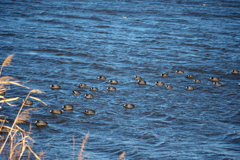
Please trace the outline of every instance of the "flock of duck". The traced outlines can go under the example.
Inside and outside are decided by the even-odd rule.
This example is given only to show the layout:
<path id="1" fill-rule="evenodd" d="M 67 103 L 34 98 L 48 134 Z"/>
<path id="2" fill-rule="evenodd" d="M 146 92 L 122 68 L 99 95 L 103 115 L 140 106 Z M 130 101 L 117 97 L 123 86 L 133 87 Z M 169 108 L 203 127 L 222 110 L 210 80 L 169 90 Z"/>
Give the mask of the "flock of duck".
<path id="1" fill-rule="evenodd" d="M 56 110 L 52 109 L 51 108 L 50 113 L 55 114 L 62 114 L 63 112 L 62 110 L 67 111 L 70 111 L 74 109 L 75 108 L 71 105 L 64 105 L 61 110 Z M 210 80 L 213 81 L 213 85 L 218 86 L 222 86 L 222 83 L 218 82 L 221 80 L 217 77 L 210 77 Z M 134 80 L 136 80 L 137 81 L 139 85 L 145 85 L 148 83 L 142 79 L 142 78 L 138 76 L 134 76 Z M 37 121 L 35 123 L 37 127 L 44 126 L 46 126 L 48 123 L 46 121 L 40 120 L 35 120 Z M 165 86 L 166 89 L 173 89 L 173 87 L 169 85 L 165 85 L 164 82 L 156 81 L 155 84 L 161 86 Z M 201 83 L 201 80 L 197 79 L 194 79 L 194 76 L 190 74 L 186 76 L 186 78 L 191 79 L 196 83 Z M 83 112 L 87 115 L 94 115 L 96 111 L 88 109 Z M 49 87 L 53 90 L 57 89 L 61 89 L 61 86 L 56 84 L 54 84 Z M 127 109 L 131 109 L 135 107 L 133 104 L 124 104 L 123 107 Z M 92 99 L 93 97 L 93 95 L 89 93 L 86 93 L 85 96 L 86 99 Z M 116 88 L 112 86 L 108 86 L 110 87 L 107 87 L 107 91 L 116 91 Z M 27 100 L 23 103 L 25 103 L 25 105 L 32 105 L 33 103 L 31 100 Z M 116 80 L 110 79 L 109 82 L 111 84 L 118 84 L 118 81 Z M 74 95 L 79 95 L 81 94 L 80 91 L 76 90 L 75 90 L 71 93 Z M 82 83 L 77 87 L 82 88 L 86 88 L 87 86 L 86 84 Z M 195 89 L 191 86 L 187 86 L 185 89 L 190 91 Z M 233 70 L 232 69 L 231 74 L 239 74 L 239 71 L 237 70 Z M 92 87 L 91 86 L 90 91 L 98 91 L 98 88 L 96 87 Z M 102 80 L 106 80 L 106 77 L 104 76 L 99 76 L 98 79 Z M 176 70 L 176 73 L 183 74 L 184 74 L 184 71 L 180 70 Z M 165 73 L 160 75 L 162 76 L 160 77 L 168 77 L 169 75 Z M 237 85 L 240 86 L 240 83 Z"/>

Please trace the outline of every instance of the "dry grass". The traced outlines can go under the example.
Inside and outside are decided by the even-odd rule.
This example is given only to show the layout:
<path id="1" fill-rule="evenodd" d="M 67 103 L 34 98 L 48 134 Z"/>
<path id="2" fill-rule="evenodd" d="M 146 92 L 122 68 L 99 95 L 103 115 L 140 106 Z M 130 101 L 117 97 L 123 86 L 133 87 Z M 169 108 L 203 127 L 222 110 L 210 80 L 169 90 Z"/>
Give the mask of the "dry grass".
<path id="1" fill-rule="evenodd" d="M 19 124 L 28 122 L 29 121 L 31 116 L 30 111 L 37 110 L 37 108 L 32 108 L 24 109 L 24 101 L 25 101 L 29 98 L 31 98 L 39 101 L 46 105 L 46 103 L 35 97 L 30 96 L 31 93 L 44 93 L 39 90 L 34 89 L 30 90 L 28 94 L 21 105 L 21 106 L 12 125 L 10 126 L 5 124 L 9 122 L 6 120 L 6 116 L 2 115 L 1 114 L 0 125 L 0 131 L 3 132 L 7 133 L 7 137 L 6 134 L 1 135 L 0 138 L 2 139 L 0 149 L 0 154 L 3 154 L 6 158 L 10 160 L 21 159 L 24 157 L 24 159 L 30 159 L 33 154 L 34 158 L 40 160 L 44 155 L 41 151 L 40 154 L 36 154 L 33 150 L 32 148 L 34 140 L 32 139 L 30 135 L 31 125 L 29 127 L 29 131 L 27 131 L 23 129 L 19 126 Z M 23 85 L 22 85 L 20 81 L 13 81 L 14 78 L 10 76 L 2 76 L 0 79 L 0 91 L 3 93 L 7 91 L 10 90 L 10 89 L 9 85 L 15 85 L 28 89 L 31 89 L 27 87 Z M 4 93 L 0 97 L 1 108 L 5 103 L 9 106 L 17 106 L 11 102 L 18 100 L 21 97 L 6 98 L 4 97 Z M 1 67 L 0 71 L 0 75 L 1 76 L 3 67 L 7 67 L 12 61 L 12 59 L 15 54 L 10 54 L 4 61 Z"/>
<path id="2" fill-rule="evenodd" d="M 6 105 L 11 106 L 17 106 L 13 102 L 20 99 L 20 97 L 16 97 L 8 98 L 4 97 L 4 92 L 10 90 L 10 85 L 16 85 L 23 88 L 31 90 L 29 92 L 23 101 L 15 118 L 13 123 L 10 125 L 8 121 L 6 116 L 0 114 L 0 130 L 3 134 L 0 137 L 0 155 L 4 155 L 8 160 L 25 159 L 30 160 L 33 155 L 34 159 L 41 160 L 44 156 L 45 152 L 41 151 L 37 154 L 33 149 L 33 145 L 34 141 L 31 137 L 31 131 L 32 125 L 29 126 L 29 132 L 23 129 L 18 125 L 24 123 L 30 120 L 31 116 L 31 111 L 38 110 L 38 108 L 30 108 L 24 109 L 24 102 L 30 98 L 38 101 L 42 103 L 47 106 L 49 106 L 40 99 L 36 97 L 31 96 L 32 93 L 45 93 L 37 89 L 31 89 L 23 85 L 22 81 L 14 81 L 12 76 L 1 76 L 3 68 L 10 65 L 15 54 L 10 54 L 4 61 L 1 66 L 0 71 L 0 109 L 2 109 L 2 106 L 6 104 Z M 78 156 L 78 160 L 82 160 L 88 155 L 83 155 L 84 149 L 86 144 L 89 137 L 89 131 L 83 139 L 79 151 Z M 125 157 L 125 151 L 119 156 L 118 160 L 127 160 Z M 72 159 L 74 160 L 75 140 L 72 136 L 73 144 L 73 152 Z"/>

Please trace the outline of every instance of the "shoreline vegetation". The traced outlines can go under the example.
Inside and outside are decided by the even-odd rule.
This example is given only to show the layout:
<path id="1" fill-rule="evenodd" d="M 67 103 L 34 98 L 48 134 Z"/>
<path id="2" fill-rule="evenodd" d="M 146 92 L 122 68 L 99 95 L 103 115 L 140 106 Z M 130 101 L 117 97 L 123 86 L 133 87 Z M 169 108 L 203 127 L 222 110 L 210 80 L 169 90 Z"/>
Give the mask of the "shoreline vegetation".
<path id="1" fill-rule="evenodd" d="M 25 109 L 26 103 L 29 99 L 33 99 L 38 101 L 42 103 L 47 106 L 50 106 L 40 99 L 36 97 L 31 96 L 32 93 L 38 93 L 40 94 L 45 93 L 37 89 L 32 89 L 28 87 L 23 85 L 23 82 L 14 80 L 14 78 L 10 76 L 2 76 L 2 71 L 4 67 L 11 65 L 12 59 L 15 54 L 10 54 L 4 61 L 1 66 L 0 71 L 0 111 L 3 105 L 12 106 L 17 106 L 13 102 L 22 98 L 19 97 L 7 98 L 4 96 L 6 91 L 10 90 L 10 85 L 16 85 L 22 88 L 28 89 L 29 91 L 27 95 L 24 99 L 14 120 L 12 124 L 7 120 L 8 117 L 0 114 L 0 155 L 5 158 L 9 160 L 14 160 L 19 159 L 19 160 L 23 158 L 29 160 L 33 157 L 38 160 L 43 160 L 46 152 L 41 151 L 37 153 L 33 148 L 34 141 L 31 137 L 32 132 L 31 131 L 32 127 L 31 122 L 29 126 L 29 131 L 21 128 L 19 124 L 25 123 L 30 120 L 31 116 L 31 111 L 38 110 L 38 108 L 29 108 Z M 87 155 L 83 154 L 85 146 L 89 137 L 90 133 L 88 132 L 82 140 L 77 158 L 79 160 L 83 160 Z M 72 140 L 73 141 L 72 158 L 73 160 L 75 159 L 74 155 L 75 151 L 75 139 L 73 135 Z M 118 158 L 117 160 L 127 160 L 125 157 L 126 152 L 123 152 Z"/>

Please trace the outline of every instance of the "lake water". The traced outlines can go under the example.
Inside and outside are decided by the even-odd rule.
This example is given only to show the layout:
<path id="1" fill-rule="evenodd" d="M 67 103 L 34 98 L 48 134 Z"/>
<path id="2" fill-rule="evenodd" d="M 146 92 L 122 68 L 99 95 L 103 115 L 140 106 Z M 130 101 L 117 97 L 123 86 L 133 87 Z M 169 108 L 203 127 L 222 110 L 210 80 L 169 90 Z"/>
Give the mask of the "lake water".
<path id="1" fill-rule="evenodd" d="M 22 125 L 27 127 L 30 123 L 34 124 L 35 120 L 44 120 L 48 122 L 47 126 L 41 127 L 32 126 L 32 137 L 35 141 L 34 148 L 36 152 L 46 151 L 44 159 L 48 160 L 57 159 L 73 159 L 73 147 L 72 136 L 76 137 L 75 158 L 83 138 L 89 131 L 90 136 L 84 148 L 86 157 L 91 159 L 108 160 L 117 159 L 122 152 L 126 152 L 125 158 L 133 160 L 173 160 L 177 159 L 188 160 L 210 159 L 217 160 L 235 160 L 240 159 L 240 93 L 240 74 L 235 75 L 231 74 L 231 69 L 240 70 L 240 2 L 231 0 L 206 2 L 205 7 L 202 1 L 172 0 L 149 1 L 131 0 L 98 0 L 78 0 L 24 1 L 18 0 L 10 1 L 1 0 L 0 5 L 0 59 L 1 63 L 9 54 L 16 53 L 10 66 L 3 69 L 3 76 L 9 75 L 24 82 L 31 80 L 26 86 L 44 91 L 44 94 L 32 94 L 52 106 L 48 107 L 37 101 L 31 106 L 40 109 L 33 112 L 30 122 Z M 6 93 L 6 97 L 20 96 L 19 105 L 29 91 L 12 85 L 11 90 Z M 11 107 L 4 105 L 0 114 L 8 116 L 10 121 L 14 119 L 19 107 Z M 50 109 L 58 109 L 67 104 L 74 105 L 74 111 L 64 111 L 61 115 L 49 113 Z M 209 77 L 218 77 L 223 86 L 214 86 Z M 146 81 L 148 85 L 139 85 L 133 76 L 140 76 Z M 162 81 L 167 85 L 171 85 L 174 89 L 167 89 L 163 86 L 154 85 L 156 81 Z M 188 74 L 192 74 L 197 79 L 202 83 L 194 83 L 192 79 L 185 78 Z M 87 116 L 83 113 L 87 109 L 95 110 L 96 114 Z M 49 89 L 51 84 L 58 84 L 63 89 L 55 90 Z M 126 109 L 122 106 L 126 103 L 134 104 L 136 108 Z M 86 92 L 93 94 L 94 99 L 87 99 L 83 96 Z M 117 91 L 106 91 L 108 86 L 115 86 Z M 118 80 L 118 84 L 114 85 L 108 83 L 110 79 Z M 72 90 L 79 90 L 82 94 L 76 95 L 72 94 Z M 87 88 L 79 88 L 79 83 L 86 83 Z M 106 76 L 107 80 L 98 80 L 99 75 Z M 194 90 L 190 91 L 186 90 L 186 86 L 193 86 Z M 90 91 L 90 87 L 98 87 L 99 91 Z M 170 77 L 161 77 L 161 73 L 167 73 Z M 183 70 L 184 74 L 176 73 L 176 70 Z"/>

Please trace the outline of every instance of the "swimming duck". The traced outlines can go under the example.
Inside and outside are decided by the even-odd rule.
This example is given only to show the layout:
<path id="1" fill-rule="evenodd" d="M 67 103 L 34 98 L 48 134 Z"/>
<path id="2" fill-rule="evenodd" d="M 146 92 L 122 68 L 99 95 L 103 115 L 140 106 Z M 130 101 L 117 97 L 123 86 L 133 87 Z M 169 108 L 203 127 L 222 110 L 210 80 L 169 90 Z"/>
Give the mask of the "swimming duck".
<path id="1" fill-rule="evenodd" d="M 146 85 L 146 81 L 142 80 L 139 80 L 138 83 L 140 85 Z"/>
<path id="2" fill-rule="evenodd" d="M 135 107 L 133 104 L 124 104 L 124 108 L 129 109 L 131 109 Z"/>
<path id="3" fill-rule="evenodd" d="M 142 81 L 142 78 L 138 76 L 134 76 L 134 80 L 140 81 L 141 79 Z"/>
<path id="4" fill-rule="evenodd" d="M 157 81 L 155 84 L 158 85 L 164 85 L 164 83 L 162 82 Z"/>
<path id="5" fill-rule="evenodd" d="M 35 124 L 37 127 L 46 126 L 48 123 L 45 121 L 40 120 L 36 120 L 35 123 Z"/>
<path id="6" fill-rule="evenodd" d="M 65 111 L 69 111 L 73 110 L 74 107 L 71 105 L 65 105 L 61 108 Z"/>
<path id="7" fill-rule="evenodd" d="M 75 90 L 71 93 L 74 95 L 80 95 L 82 93 L 80 91 L 76 90 Z"/>
<path id="8" fill-rule="evenodd" d="M 187 78 L 191 79 L 189 78 L 194 78 L 194 76 L 192 75 L 187 75 Z"/>
<path id="9" fill-rule="evenodd" d="M 28 100 L 23 100 L 24 105 L 29 106 L 33 104 L 33 101 L 26 99 Z"/>
<path id="10" fill-rule="evenodd" d="M 168 77 L 168 74 L 164 73 L 165 74 L 161 74 L 161 77 Z"/>
<path id="11" fill-rule="evenodd" d="M 5 95 L 6 91 L 5 89 L 0 89 L 0 95 Z"/>
<path id="12" fill-rule="evenodd" d="M 49 88 L 54 89 L 60 89 L 62 88 L 58 85 L 54 84 L 49 86 L 51 87 Z"/>
<path id="13" fill-rule="evenodd" d="M 83 83 L 82 82 L 79 86 L 79 88 L 85 88 L 87 85 Z"/>
<path id="14" fill-rule="evenodd" d="M 184 74 L 184 71 L 180 70 L 176 70 L 176 73 L 183 74 Z"/>
<path id="15" fill-rule="evenodd" d="M 93 110 L 85 110 L 85 114 L 88 115 L 94 115 L 95 113 L 95 111 Z"/>
<path id="16" fill-rule="evenodd" d="M 190 90 L 194 90 L 194 87 L 190 86 L 187 86 L 186 89 L 187 90 L 192 91 Z"/>
<path id="17" fill-rule="evenodd" d="M 235 74 L 239 74 L 239 71 L 237 70 L 232 70 L 232 72 L 230 73 Z"/>
<path id="18" fill-rule="evenodd" d="M 93 97 L 93 95 L 88 93 L 86 93 L 85 96 L 86 99 L 92 99 Z"/>
<path id="19" fill-rule="evenodd" d="M 116 88 L 111 86 L 106 88 L 108 89 L 106 90 L 111 91 L 116 91 Z"/>
<path id="20" fill-rule="evenodd" d="M 50 110 L 50 113 L 57 114 L 62 114 L 62 110 Z"/>
<path id="21" fill-rule="evenodd" d="M 110 84 L 118 84 L 118 81 L 116 80 L 109 80 Z"/>
<path id="22" fill-rule="evenodd" d="M 201 81 L 197 79 L 194 79 L 195 84 L 196 83 L 200 83 Z"/>
<path id="23" fill-rule="evenodd" d="M 92 87 L 91 86 L 90 91 L 98 91 L 98 88 L 96 87 Z"/>
<path id="24" fill-rule="evenodd" d="M 122 18 L 128 18 L 128 16 L 122 16 Z"/>
<path id="25" fill-rule="evenodd" d="M 166 85 L 165 88 L 168 89 L 172 89 L 173 87 L 169 85 Z"/>
<path id="26" fill-rule="evenodd" d="M 99 76 L 98 79 L 105 80 L 107 78 L 104 76 Z"/>
<path id="27" fill-rule="evenodd" d="M 222 86 L 222 84 L 223 83 L 217 82 L 212 83 L 216 86 Z"/>
<path id="28" fill-rule="evenodd" d="M 210 77 L 210 80 L 215 81 L 219 81 L 219 78 L 215 77 Z"/>

